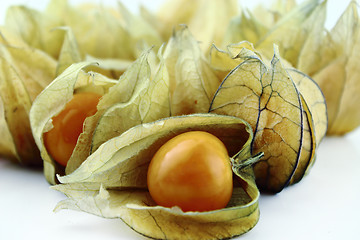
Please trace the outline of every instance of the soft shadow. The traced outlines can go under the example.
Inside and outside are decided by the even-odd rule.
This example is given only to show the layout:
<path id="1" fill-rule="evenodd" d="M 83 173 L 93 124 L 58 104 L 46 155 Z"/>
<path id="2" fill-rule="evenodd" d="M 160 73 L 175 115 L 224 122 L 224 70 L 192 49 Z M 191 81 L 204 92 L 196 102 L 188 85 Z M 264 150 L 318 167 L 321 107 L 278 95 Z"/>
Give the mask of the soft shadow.
<path id="1" fill-rule="evenodd" d="M 80 215 L 84 215 L 86 219 L 83 223 L 79 222 L 74 223 L 70 223 L 70 224 L 62 227 L 63 232 L 71 232 L 73 236 L 79 235 L 80 236 L 85 232 L 91 230 L 93 236 L 101 236 L 102 239 L 113 239 L 117 238 L 122 239 L 130 239 L 139 240 L 150 239 L 133 230 L 120 219 L 107 219 L 96 216 L 89 216 L 88 213 L 83 213 L 79 212 Z"/>
<path id="2" fill-rule="evenodd" d="M 0 156 L 0 168 L 5 168 L 10 170 L 23 171 L 28 171 L 36 173 L 38 172 L 42 172 L 43 170 L 43 169 L 42 165 L 36 166 L 26 166 L 18 162 L 17 161 L 16 159 L 12 160 L 8 159 L 5 158 Z"/>

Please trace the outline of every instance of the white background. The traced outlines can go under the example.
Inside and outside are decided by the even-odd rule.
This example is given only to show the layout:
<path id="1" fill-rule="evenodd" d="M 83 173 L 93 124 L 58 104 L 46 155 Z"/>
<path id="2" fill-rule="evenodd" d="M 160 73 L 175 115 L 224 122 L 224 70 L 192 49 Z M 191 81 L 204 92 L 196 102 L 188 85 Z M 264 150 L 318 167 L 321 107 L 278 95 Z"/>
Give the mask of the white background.
<path id="1" fill-rule="evenodd" d="M 360 127 L 357 130 L 343 137 L 325 137 L 318 150 L 316 163 L 308 175 L 298 184 L 287 188 L 277 195 L 261 195 L 259 203 L 261 214 L 258 224 L 248 233 L 237 238 L 242 240 L 253 239 L 294 239 L 343 240 L 359 239 L 360 219 Z M 50 189 L 40 170 L 27 169 L 0 158 L 0 240 L 24 239 L 51 240 L 94 239 L 145 239 L 144 237 L 134 232 L 120 220 L 114 219 L 105 219 L 85 213 L 67 210 L 54 213 L 52 211 L 56 204 L 65 197 L 60 193 Z M 350 1 L 328 0 L 329 7 L 327 27 L 331 27 Z M 0 22 L 4 20 L 6 7 L 12 4 L 28 2 L 28 5 L 41 9 L 45 8 L 46 1 L 28 1 L 22 0 L 8 1 L 0 0 Z M 154 11 L 162 1 L 147 1 L 123 1 L 131 10 L 136 11 L 136 6 L 140 2 Z M 241 1 L 242 6 L 246 6 L 250 8 L 256 4 L 267 1 Z M 115 4 L 115 1 L 102 1 L 108 4 Z M 79 1 L 70 1 L 74 4 Z"/>

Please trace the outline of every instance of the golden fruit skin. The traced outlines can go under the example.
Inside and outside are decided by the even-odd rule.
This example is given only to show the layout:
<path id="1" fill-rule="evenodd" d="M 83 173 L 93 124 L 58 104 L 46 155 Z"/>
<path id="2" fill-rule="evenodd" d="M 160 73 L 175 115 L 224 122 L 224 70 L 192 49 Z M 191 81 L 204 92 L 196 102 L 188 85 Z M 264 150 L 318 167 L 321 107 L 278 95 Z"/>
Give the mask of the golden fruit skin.
<path id="1" fill-rule="evenodd" d="M 198 131 L 191 131 L 179 135 L 171 139 L 162 146 L 156 153 L 150 163 L 148 170 L 147 181 L 150 194 L 157 204 L 166 207 L 178 206 L 184 211 L 209 211 L 224 208 L 230 200 L 233 191 L 232 170 L 227 150 L 223 143 L 215 136 L 206 132 Z"/>
<path id="2" fill-rule="evenodd" d="M 97 110 L 97 105 L 101 96 L 99 94 L 88 92 L 74 94 L 73 98 L 67 103 L 65 107 L 58 115 L 53 117 L 52 120 L 53 128 L 44 134 L 44 144 L 51 157 L 57 162 L 63 166 L 66 166 L 69 159 L 76 145 L 78 137 L 82 133 L 84 120 L 88 117 L 94 115 Z"/>

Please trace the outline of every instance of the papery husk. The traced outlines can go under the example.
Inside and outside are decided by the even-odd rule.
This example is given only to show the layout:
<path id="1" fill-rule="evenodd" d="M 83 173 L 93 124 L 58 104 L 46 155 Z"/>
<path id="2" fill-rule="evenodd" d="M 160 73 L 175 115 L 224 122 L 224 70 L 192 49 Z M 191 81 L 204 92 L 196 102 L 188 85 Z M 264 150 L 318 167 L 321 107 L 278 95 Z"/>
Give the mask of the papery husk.
<path id="1" fill-rule="evenodd" d="M 290 12 L 282 17 L 267 33 L 267 34 L 254 44 L 256 48 L 269 58 L 271 58 L 273 54 L 272 49 L 273 44 L 277 44 L 279 46 L 279 50 L 282 57 L 292 64 L 292 66 L 297 66 L 298 57 L 304 45 L 312 36 L 313 31 L 319 30 L 321 31 L 323 27 L 325 19 L 326 1 L 319 5 L 319 0 L 309 0 L 296 7 Z"/>
<path id="2" fill-rule="evenodd" d="M 58 173 L 64 174 L 65 170 L 62 166 L 55 162 L 46 150 L 43 140 L 43 134 L 52 128 L 51 119 L 59 113 L 72 98 L 73 94 L 77 91 L 88 91 L 95 92 L 101 95 L 108 91 L 109 87 L 113 86 L 117 82 L 96 73 L 87 73 L 81 70 L 90 65 L 88 62 L 83 62 L 72 65 L 61 74 L 39 94 L 30 109 L 30 117 L 31 129 L 37 146 L 40 151 L 43 161 L 45 177 L 49 183 L 54 184 L 56 183 L 55 175 Z M 67 167 L 68 167 L 75 163 L 69 162 Z"/>
<path id="3" fill-rule="evenodd" d="M 347 8 L 334 27 L 323 40 L 322 45 L 327 47 L 320 48 L 320 52 L 323 56 L 322 65 L 317 65 L 318 68 L 314 70 L 312 75 L 323 91 L 327 102 L 329 114 L 329 128 L 327 133 L 330 135 L 342 135 L 352 131 L 360 126 L 360 112 L 354 103 L 357 103 L 360 99 L 358 92 L 360 89 L 360 72 L 358 69 L 360 58 L 359 52 L 360 46 L 360 29 L 359 31 L 360 22 L 358 14 L 358 6 L 356 2 L 352 1 Z"/>
<path id="4" fill-rule="evenodd" d="M 174 33 L 168 44 L 159 49 L 158 60 L 153 60 L 153 49 L 147 50 L 134 62 L 128 68 L 121 76 L 117 83 L 103 96 L 98 105 L 96 114 L 85 120 L 84 129 L 79 138 L 65 171 L 51 170 L 48 178 L 51 183 L 55 183 L 54 174 L 69 174 L 78 168 L 82 162 L 102 144 L 108 140 L 121 134 L 133 126 L 171 116 L 191 113 L 208 112 L 210 101 L 219 85 L 220 81 L 216 76 L 203 55 L 197 43 L 185 26 L 181 26 Z M 80 65 L 72 65 L 72 76 L 61 74 L 56 81 L 65 83 L 70 88 L 69 92 L 74 92 L 73 82 L 76 78 L 77 71 L 84 66 Z M 67 64 L 77 57 L 65 52 L 63 64 Z M 63 29 L 67 31 L 67 39 L 73 39 L 70 29 Z M 76 44 L 69 42 L 67 49 L 76 48 Z M 58 107 L 58 102 L 68 101 L 63 97 L 55 103 Z M 54 112 L 46 117 L 47 121 L 56 113 Z M 44 92 L 50 91 L 55 85 L 51 85 Z M 43 125 L 42 132 L 50 130 Z M 52 166 L 56 164 L 48 159 Z M 34 110 L 34 115 L 41 115 Z M 74 70 L 74 66 L 78 66 L 78 70 Z M 36 138 L 40 137 L 39 131 Z"/>
<path id="5" fill-rule="evenodd" d="M 173 35 L 166 46 L 164 50 L 163 56 L 166 68 L 169 75 L 169 87 L 171 114 L 176 115 L 207 112 L 209 108 L 211 100 L 219 85 L 220 81 L 213 71 L 201 50 L 197 41 L 192 35 L 187 26 L 181 25 L 174 30 Z"/>
<path id="6" fill-rule="evenodd" d="M 40 156 L 39 152 L 35 144 L 31 131 L 29 119 L 29 113 L 32 102 L 45 86 L 51 82 L 55 74 L 56 62 L 50 57 L 37 49 L 33 49 L 17 38 L 6 31 L 2 31 L 2 43 L 0 43 L 0 61 L 1 65 L 0 76 L 1 118 L 1 127 L 3 134 L 0 142 L 1 148 L 0 155 L 18 161 L 24 165 L 33 166 L 40 166 L 42 162 Z M 13 43 L 19 46 L 11 45 Z"/>
<path id="7" fill-rule="evenodd" d="M 148 63 L 148 55 L 144 54 L 139 60 L 139 63 L 134 70 L 138 69 L 138 71 L 128 72 L 121 77 L 122 84 L 118 84 L 118 87 L 114 87 L 110 92 L 121 91 L 131 92 L 133 94 L 124 99 L 126 95 L 122 92 L 123 99 L 113 103 L 99 118 L 96 128 L 93 133 L 91 144 L 91 152 L 94 152 L 100 145 L 108 140 L 121 134 L 132 127 L 140 124 L 154 121 L 171 115 L 169 89 L 169 75 L 163 58 L 160 56 L 161 61 L 154 75 L 150 72 L 154 71 Z M 132 84 L 134 85 L 129 88 Z"/>
<path id="8" fill-rule="evenodd" d="M 188 26 L 191 32 L 193 33 L 196 40 L 200 41 L 200 46 L 203 52 L 207 52 L 210 46 L 214 43 L 218 45 L 222 43 L 226 29 L 232 18 L 238 14 L 239 10 L 238 2 L 234 0 L 212 0 L 208 1 L 204 0 L 189 1 L 185 0 L 178 0 L 166 2 L 160 9 L 157 16 L 162 26 L 160 30 L 163 36 L 163 39 L 169 39 L 171 36 L 173 28 L 180 24 L 184 24 Z"/>
<path id="9" fill-rule="evenodd" d="M 118 9 L 110 8 L 103 5 L 85 5 L 71 6 L 68 1 L 58 0 L 51 0 L 44 11 L 38 11 L 25 6 L 13 6 L 8 9 L 5 21 L 5 27 L 13 34 L 17 36 L 30 46 L 45 52 L 60 62 L 57 72 L 57 76 L 67 67 L 74 63 L 85 61 L 91 61 L 91 59 L 97 59 L 100 65 L 96 67 L 94 66 L 92 70 L 99 72 L 111 78 L 119 78 L 130 64 L 118 66 L 117 63 L 132 62 L 139 57 L 143 51 L 154 45 L 158 47 L 162 44 L 162 40 L 158 32 L 140 16 L 135 15 L 131 13 L 120 3 L 118 3 Z M 72 57 L 63 61 L 66 54 Z"/>
<path id="10" fill-rule="evenodd" d="M 268 58 L 272 57 L 272 47 L 273 43 L 278 44 L 281 56 L 295 68 L 306 74 L 316 81 L 324 94 L 327 103 L 329 123 L 327 134 L 332 135 L 342 135 L 352 131 L 360 125 L 360 113 L 353 102 L 357 100 L 357 92 L 360 86 L 357 68 L 358 63 L 359 27 L 358 7 L 356 1 L 351 1 L 349 5 L 334 27 L 330 31 L 325 28 L 327 1 L 310 0 L 297 5 L 290 4 L 291 11 L 287 13 L 281 10 L 276 21 L 274 11 L 261 9 L 261 14 L 256 14 L 259 9 L 236 18 L 229 28 L 225 40 L 239 41 L 248 40 L 253 42 L 257 50 Z M 286 9 L 287 1 L 278 1 L 279 5 L 278 9 Z"/>
<path id="11" fill-rule="evenodd" d="M 213 49 L 213 66 L 216 62 L 217 68 L 222 68 L 220 59 L 230 60 L 233 55 L 233 64 L 240 63 L 226 77 L 215 95 L 211 105 L 210 112 L 235 116 L 245 119 L 254 128 L 254 151 L 264 152 L 264 158 L 254 166 L 254 170 L 258 187 L 263 191 L 278 192 L 288 185 L 300 181 L 315 158 L 315 150 L 326 132 L 327 120 L 325 100 L 318 86 L 307 76 L 296 70 L 286 69 L 282 63 L 276 48 L 274 56 L 269 67 L 266 63 L 266 59 L 262 60 L 261 55 L 248 48 L 244 47 L 237 55 L 229 52 L 227 58 L 225 52 L 216 53 L 216 48 Z M 226 64 L 222 70 L 226 71 Z M 248 46 L 244 44 L 238 46 Z"/>
<path id="12" fill-rule="evenodd" d="M 12 6 L 7 9 L 6 14 L 4 27 L 13 34 L 22 39 L 27 45 L 31 47 L 47 53 L 55 59 L 57 59 L 62 44 L 63 34 L 62 32 L 55 32 L 51 30 L 62 25 L 62 22 L 54 16 L 50 14 L 46 14 L 40 11 L 27 7 L 23 5 L 18 5 L 16 6 Z"/>
<path id="13" fill-rule="evenodd" d="M 132 63 L 134 61 L 131 59 L 101 58 L 97 58 L 86 54 L 81 51 L 79 44 L 74 34 L 73 30 L 69 27 L 58 27 L 52 31 L 61 31 L 65 32 L 63 39 L 63 41 L 59 55 L 58 60 L 56 71 L 56 77 L 60 74 L 67 68 L 71 65 L 75 63 L 81 62 L 84 60 L 87 62 L 95 62 L 98 64 L 94 65 L 88 66 L 88 71 L 91 71 L 99 73 L 113 79 L 119 79 L 120 77 Z"/>
<path id="14" fill-rule="evenodd" d="M 81 52 L 90 54 L 90 55 L 104 58 L 114 56 L 114 54 L 119 57 L 117 47 L 110 51 L 110 48 L 113 47 L 119 32 L 125 32 L 121 26 L 114 32 L 112 36 L 104 33 L 111 29 L 115 29 L 114 27 L 119 25 L 119 19 L 110 14 L 105 13 L 110 11 L 104 7 L 91 8 L 73 7 L 67 1 L 59 0 L 51 0 L 44 12 L 35 10 L 25 6 L 13 6 L 8 9 L 7 15 L 5 21 L 5 26 L 19 36 L 32 47 L 37 48 L 48 53 L 56 59 L 58 58 L 61 50 L 64 32 L 58 31 L 52 31 L 56 28 L 66 26 L 72 29 L 81 48 Z M 124 54 L 128 50 L 124 49 L 123 55 L 125 58 L 134 57 L 129 54 Z M 125 34 L 122 41 L 128 41 Z M 106 41 L 101 41 L 105 39 L 106 37 Z"/>
<path id="15" fill-rule="evenodd" d="M 265 27 L 270 28 L 274 26 L 282 17 L 294 9 L 297 5 L 295 0 L 274 0 L 269 7 L 263 4 L 259 4 L 253 9 L 254 14 Z"/>
<path id="16" fill-rule="evenodd" d="M 131 65 L 124 73 L 116 84 L 112 87 L 109 90 L 100 100 L 97 108 L 97 112 L 86 120 L 83 131 L 80 135 L 77 144 L 69 161 L 73 163 L 73 164 L 67 166 L 65 173 L 68 174 L 72 172 L 88 157 L 91 152 L 95 151 L 99 144 L 96 139 L 96 135 L 101 135 L 105 138 L 109 139 L 117 134 L 116 129 L 119 131 L 124 130 L 123 126 L 132 127 L 137 123 L 133 121 L 134 117 L 139 108 L 136 104 L 131 105 L 133 99 L 140 96 L 138 90 L 144 88 L 148 82 L 151 75 L 151 67 L 154 67 L 148 61 L 149 57 L 152 53 L 151 49 L 146 51 L 135 61 Z M 108 112 L 111 116 L 112 109 L 117 108 L 118 105 L 130 105 L 130 109 L 133 111 L 133 115 L 127 115 L 127 119 L 122 116 L 125 120 L 125 122 L 117 121 L 115 126 L 108 132 L 109 123 L 113 124 L 114 122 L 110 115 L 110 120 L 105 119 Z M 120 117 L 118 114 L 113 117 Z M 102 134 L 101 131 L 108 133 Z"/>
<path id="17" fill-rule="evenodd" d="M 251 153 L 252 131 L 251 126 L 239 118 L 209 114 L 194 114 L 167 118 L 133 127 L 119 136 L 109 140 L 102 145 L 73 173 L 59 178 L 62 184 L 54 186 L 53 188 L 66 194 L 68 198 L 57 205 L 56 210 L 65 209 L 71 209 L 83 211 L 108 218 L 120 218 L 134 230 L 148 237 L 159 239 L 179 239 L 185 237 L 192 239 L 220 239 L 233 237 L 247 232 L 257 223 L 259 215 L 258 204 L 259 193 L 255 184 L 251 164 L 263 155 L 252 157 Z M 162 144 L 178 134 L 194 130 L 200 130 L 209 132 L 220 138 L 231 152 L 235 152 L 233 168 L 235 175 L 235 185 L 232 198 L 226 208 L 207 212 L 182 212 L 178 207 L 168 208 L 157 206 L 151 198 L 147 190 L 146 175 L 148 165 L 153 155 Z"/>

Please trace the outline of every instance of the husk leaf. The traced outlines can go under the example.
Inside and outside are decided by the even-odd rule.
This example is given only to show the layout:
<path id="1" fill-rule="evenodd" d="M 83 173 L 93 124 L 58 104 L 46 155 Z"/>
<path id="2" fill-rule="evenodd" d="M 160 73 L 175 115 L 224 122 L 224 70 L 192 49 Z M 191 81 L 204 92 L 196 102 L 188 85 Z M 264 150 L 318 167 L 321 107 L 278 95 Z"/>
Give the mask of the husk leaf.
<path id="1" fill-rule="evenodd" d="M 166 46 L 163 55 L 166 67 L 169 74 L 171 115 L 177 115 L 207 112 L 213 95 L 218 87 L 220 82 L 208 63 L 200 49 L 199 45 L 186 26 L 182 25 L 175 29 L 172 37 Z"/>
<path id="2" fill-rule="evenodd" d="M 227 238 L 243 234 L 252 228 L 257 222 L 259 216 L 258 203 L 259 193 L 255 184 L 251 164 L 246 164 L 251 155 L 252 128 L 247 123 L 240 119 L 234 117 L 209 114 L 195 114 L 193 115 L 172 117 L 136 126 L 103 144 L 72 174 L 58 178 L 63 184 L 57 185 L 53 188 L 66 194 L 68 198 L 57 205 L 56 210 L 65 209 L 73 209 L 87 212 L 108 218 L 120 218 L 134 230 L 146 236 L 158 239 L 177 239 L 185 237 L 192 239 L 212 239 Z M 226 208 L 207 212 L 182 212 L 178 207 L 168 208 L 157 206 L 151 198 L 146 187 L 146 171 L 152 156 L 163 143 L 180 133 L 192 130 L 200 130 L 207 131 L 219 137 L 232 152 L 240 149 L 239 153 L 234 156 L 234 162 L 239 163 L 234 171 L 238 176 L 232 197 L 229 204 Z M 260 156 L 254 156 L 257 160 Z"/>
<path id="3" fill-rule="evenodd" d="M 44 165 L 44 174 L 48 182 L 52 184 L 56 184 L 55 174 L 60 173 L 64 173 L 64 168 L 55 162 L 48 153 L 43 142 L 43 133 L 48 131 L 52 128 L 51 119 L 63 109 L 67 102 L 71 100 L 74 92 L 87 90 L 88 91 L 96 92 L 102 95 L 106 92 L 109 87 L 115 84 L 114 82 L 97 73 L 87 74 L 81 70 L 92 63 L 84 62 L 71 65 L 40 93 L 32 105 L 30 111 L 30 118 L 31 128 L 37 147 L 39 148 Z M 73 164 L 69 160 L 68 167 Z"/>
<path id="4" fill-rule="evenodd" d="M 328 108 L 329 123 L 328 134 L 333 135 L 341 135 L 349 132 L 360 126 L 360 112 L 354 103 L 359 101 L 359 94 L 356 94 L 360 88 L 360 73 L 358 68 L 360 57 L 359 53 L 360 45 L 360 32 L 359 28 L 360 24 L 358 14 L 358 7 L 356 2 L 352 1 L 347 8 L 334 27 L 327 36 L 322 43 L 326 48 L 321 51 L 323 58 L 323 64 L 317 68 L 313 76 L 321 88 L 325 96 Z"/>
<path id="5" fill-rule="evenodd" d="M 92 151 L 96 150 L 92 143 L 93 143 L 93 136 L 96 129 L 101 131 L 105 129 L 105 127 L 100 127 L 97 129 L 99 122 L 105 112 L 115 105 L 128 102 L 132 97 L 137 86 L 141 86 L 150 74 L 150 67 L 147 60 L 151 50 L 148 50 L 143 53 L 125 72 L 120 78 L 118 82 L 111 87 L 107 93 L 101 98 L 97 107 L 97 112 L 93 116 L 89 117 L 85 120 L 84 128 L 78 139 L 78 142 L 69 161 L 73 163 L 73 164 L 67 166 L 66 170 L 66 174 L 73 172 L 89 155 Z M 110 137 L 104 134 L 104 138 L 108 139 Z M 95 141 L 102 141 L 101 138 Z M 108 133 L 113 135 L 113 132 Z M 106 119 L 104 123 L 106 124 Z"/>
<path id="6" fill-rule="evenodd" d="M 128 100 L 128 101 L 116 103 L 105 111 L 100 118 L 94 131 L 91 146 L 91 152 L 95 151 L 101 144 L 112 138 L 121 134 L 130 128 L 134 126 L 170 116 L 169 82 L 169 77 L 163 59 L 158 70 L 153 79 L 152 79 L 148 62 L 145 59 L 140 67 L 146 69 L 143 74 L 139 74 L 137 78 L 137 82 L 134 88 L 132 96 Z M 127 80 L 122 77 L 121 81 L 134 81 L 132 77 Z"/>
<path id="7" fill-rule="evenodd" d="M 171 30 L 179 24 L 186 24 L 194 35 L 195 39 L 201 42 L 200 47 L 204 53 L 208 51 L 210 46 L 214 43 L 218 45 L 222 43 L 226 31 L 226 27 L 230 23 L 231 19 L 238 14 L 239 9 L 238 2 L 234 0 L 228 0 L 224 1 L 220 0 L 212 0 L 208 1 L 204 0 L 199 0 L 193 1 L 190 5 L 186 0 L 166 1 L 158 13 L 158 20 L 163 23 L 162 33 L 164 39 L 169 39 L 172 33 Z"/>
<path id="8" fill-rule="evenodd" d="M 54 76 L 56 63 L 53 59 L 41 51 L 29 47 L 25 44 L 17 47 L 11 45 L 7 34 L 3 35 L 4 44 L 0 44 L 0 56 L 1 65 L 0 76 L 0 93 L 2 105 L 1 124 L 1 128 L 4 134 L 1 140 L 2 149 L 0 155 L 15 159 L 25 165 L 41 165 L 41 161 L 39 152 L 36 146 L 31 132 L 29 120 L 29 113 L 32 102 L 45 86 L 50 83 Z"/>
<path id="9" fill-rule="evenodd" d="M 308 0 L 295 8 L 290 12 L 282 17 L 267 33 L 264 37 L 255 44 L 256 49 L 257 49 L 270 59 L 273 55 L 272 48 L 273 44 L 277 44 L 279 46 L 279 50 L 282 57 L 292 64 L 292 66 L 297 66 L 298 61 L 298 57 L 304 45 L 309 38 L 314 37 L 310 34 L 314 29 L 318 30 L 323 28 L 325 19 L 326 2 L 319 4 L 319 0 Z"/>
<path id="10" fill-rule="evenodd" d="M 242 118 L 248 122 L 254 128 L 254 152 L 264 152 L 265 157 L 254 166 L 254 170 L 257 183 L 260 189 L 265 191 L 278 192 L 290 183 L 298 182 L 302 177 L 315 156 L 316 143 L 320 142 L 326 131 L 327 122 L 325 101 L 320 89 L 312 80 L 305 75 L 295 70 L 287 69 L 282 65 L 279 54 L 276 50 L 270 66 L 261 60 L 261 55 L 252 51 L 248 48 L 243 48 L 237 56 L 240 60 L 240 64 L 227 75 L 214 97 L 211 107 L 210 112 L 235 116 Z M 313 117 L 311 110 L 317 113 Z M 317 138 L 315 138 L 315 128 L 317 132 Z M 297 80 L 294 82 L 292 76 Z"/>

